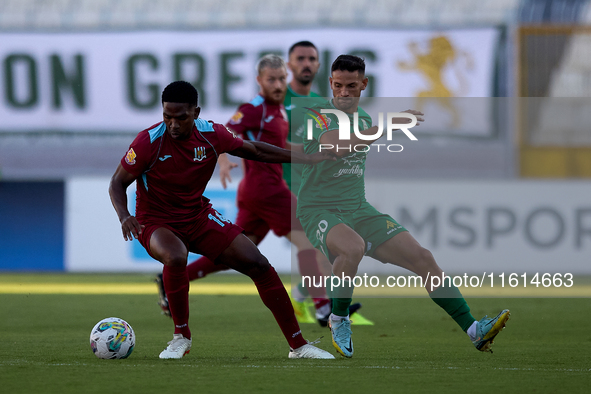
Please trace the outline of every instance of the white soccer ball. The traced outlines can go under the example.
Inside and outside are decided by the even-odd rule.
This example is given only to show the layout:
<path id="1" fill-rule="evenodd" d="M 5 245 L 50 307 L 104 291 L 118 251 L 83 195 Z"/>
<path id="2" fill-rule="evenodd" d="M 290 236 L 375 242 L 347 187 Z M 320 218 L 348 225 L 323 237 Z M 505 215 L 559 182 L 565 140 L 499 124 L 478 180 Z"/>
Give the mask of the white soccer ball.
<path id="1" fill-rule="evenodd" d="M 118 359 L 127 358 L 133 351 L 135 343 L 135 335 L 131 326 L 125 320 L 115 317 L 111 317 L 102 320 L 97 323 L 92 330 L 90 336 L 90 345 L 92 350 L 97 357 L 103 359 Z"/>

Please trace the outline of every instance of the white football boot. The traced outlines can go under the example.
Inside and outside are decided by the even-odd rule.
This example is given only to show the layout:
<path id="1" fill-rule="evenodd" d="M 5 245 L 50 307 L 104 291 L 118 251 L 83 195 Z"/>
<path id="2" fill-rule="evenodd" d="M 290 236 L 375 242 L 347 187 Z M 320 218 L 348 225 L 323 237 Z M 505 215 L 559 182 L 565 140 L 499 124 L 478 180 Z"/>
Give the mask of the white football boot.
<path id="1" fill-rule="evenodd" d="M 168 342 L 168 347 L 160 353 L 159 358 L 162 359 L 181 359 L 184 355 L 189 353 L 191 348 L 192 340 L 186 338 L 181 334 L 174 334 L 172 341 Z"/>
<path id="2" fill-rule="evenodd" d="M 333 355 L 326 351 L 321 349 L 314 346 L 310 343 L 302 346 L 296 349 L 290 349 L 288 356 L 291 359 L 297 359 L 301 358 L 312 359 L 336 359 Z"/>

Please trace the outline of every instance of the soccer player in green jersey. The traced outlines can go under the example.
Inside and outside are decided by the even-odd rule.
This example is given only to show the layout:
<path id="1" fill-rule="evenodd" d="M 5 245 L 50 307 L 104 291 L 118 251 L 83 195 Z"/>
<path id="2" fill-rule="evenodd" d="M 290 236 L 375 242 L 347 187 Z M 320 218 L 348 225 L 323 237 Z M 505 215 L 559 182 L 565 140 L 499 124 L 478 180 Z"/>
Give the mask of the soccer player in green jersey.
<path id="1" fill-rule="evenodd" d="M 303 144 L 304 128 L 304 124 L 299 121 L 297 125 L 292 123 L 293 119 L 303 119 L 303 117 L 297 115 L 303 113 L 306 109 L 295 106 L 292 102 L 292 97 L 320 97 L 317 94 L 311 91 L 312 82 L 319 69 L 320 64 L 318 51 L 314 44 L 309 41 L 301 41 L 292 45 L 288 52 L 288 60 L 287 65 L 292 75 L 292 80 L 289 82 L 287 92 L 284 100 L 284 104 L 290 124 L 290 130 L 288 136 L 288 142 L 296 144 Z M 301 180 L 301 166 L 296 166 L 292 167 L 291 163 L 283 163 L 283 176 L 291 190 L 297 195 Z M 292 110 L 296 116 L 292 117 Z"/>
<path id="2" fill-rule="evenodd" d="M 363 59 L 350 55 L 340 55 L 331 66 L 330 84 L 334 99 L 311 107 L 309 118 L 314 118 L 313 138 L 304 140 L 305 153 L 318 152 L 321 147 L 330 151 L 339 159 L 314 165 L 305 165 L 298 197 L 297 215 L 312 244 L 326 255 L 332 263 L 332 273 L 339 278 L 347 277 L 352 278 L 357 274 L 360 261 L 365 254 L 384 263 L 393 264 L 407 269 L 421 276 L 432 300 L 449 314 L 469 337 L 478 350 L 489 351 L 494 338 L 504 326 L 510 315 L 509 310 L 504 310 L 495 317 L 475 320 L 459 290 L 448 281 L 436 288 L 429 286 L 428 277 L 441 277 L 443 273 L 430 251 L 422 247 L 409 232 L 391 217 L 376 210 L 365 198 L 364 177 L 367 152 L 358 152 L 346 149 L 356 145 L 371 145 L 374 141 L 364 140 L 352 133 L 349 140 L 339 140 L 339 130 L 338 117 L 333 114 L 321 114 L 321 109 L 337 109 L 347 114 L 352 125 L 354 113 L 358 112 L 358 129 L 363 135 L 375 135 L 379 128 L 372 126 L 371 117 L 358 107 L 359 99 L 368 82 Z M 340 354 L 346 357 L 353 357 L 353 348 L 351 326 L 348 314 L 353 288 L 351 281 L 343 280 L 335 290 L 331 315 L 329 319 L 333 345 Z M 417 111 L 407 110 L 420 122 L 423 114 Z M 401 124 L 405 120 L 395 119 L 392 123 Z"/>
<path id="3" fill-rule="evenodd" d="M 290 125 L 287 141 L 291 144 L 303 144 L 304 140 L 305 125 L 302 121 L 306 110 L 302 107 L 296 107 L 291 98 L 300 98 L 304 97 L 319 98 L 319 95 L 311 91 L 312 83 L 319 69 L 319 53 L 315 45 L 309 41 L 298 41 L 289 48 L 287 65 L 292 74 L 292 78 L 288 85 L 284 103 Z M 308 303 L 309 292 L 300 282 L 299 286 L 294 286 L 291 293 L 294 310 L 299 323 L 313 323 L 317 320 L 322 326 L 326 326 L 330 308 L 326 309 L 325 302 L 319 297 L 314 298 L 315 318 L 310 313 Z M 283 176 L 289 188 L 296 196 L 300 187 L 302 168 L 301 164 L 283 163 Z M 355 315 L 352 320 L 354 324 L 367 325 L 373 325 L 373 322 L 356 312 L 362 305 L 358 303 L 349 306 L 350 313 Z M 316 259 L 319 265 L 320 272 L 326 275 L 330 275 L 330 265 L 325 256 L 318 251 Z"/>

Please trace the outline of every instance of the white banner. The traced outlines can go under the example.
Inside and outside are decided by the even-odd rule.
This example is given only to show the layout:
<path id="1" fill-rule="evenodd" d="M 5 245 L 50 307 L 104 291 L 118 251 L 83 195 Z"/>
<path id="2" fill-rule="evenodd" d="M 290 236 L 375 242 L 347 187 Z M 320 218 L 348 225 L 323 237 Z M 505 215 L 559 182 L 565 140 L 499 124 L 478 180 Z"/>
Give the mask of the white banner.
<path id="1" fill-rule="evenodd" d="M 446 273 L 510 273 L 537 272 L 591 274 L 591 183 L 580 181 L 383 181 L 367 180 L 367 199 L 380 211 L 389 214 L 407 229 L 421 244 L 432 252 L 437 262 Z M 115 213 L 108 196 L 108 178 L 75 178 L 68 180 L 66 188 L 66 241 L 65 250 L 67 271 L 138 271 L 159 272 L 162 265 L 150 258 L 137 241 L 125 242 Z M 290 273 L 292 255 L 289 242 L 270 233 L 259 247 L 279 273 Z M 235 195 L 238 179 L 234 179 L 231 190 L 224 190 L 217 180 L 212 181 L 205 194 L 210 197 L 216 209 L 229 218 L 234 219 L 236 214 Z M 366 257 L 360 266 L 359 273 L 382 274 L 406 271 L 385 265 Z"/>
<path id="2" fill-rule="evenodd" d="M 431 251 L 442 270 L 451 273 L 516 272 L 591 273 L 591 183 L 584 181 L 404 181 L 395 180 L 379 181 L 371 180 L 366 182 L 367 198 L 379 211 L 389 214 L 408 230 L 423 246 Z M 359 269 L 383 273 L 392 272 L 388 266 L 372 262 L 367 257 L 368 265 Z"/>
<path id="3" fill-rule="evenodd" d="M 51 130 L 85 132 L 136 132 L 148 127 L 161 119 L 160 95 L 163 88 L 173 80 L 182 79 L 192 82 L 199 90 L 203 118 L 225 123 L 239 103 L 248 101 L 256 94 L 255 63 L 262 53 L 276 52 L 285 56 L 290 45 L 301 40 L 310 40 L 319 48 L 321 65 L 314 90 L 322 95 L 329 95 L 327 83 L 331 63 L 339 54 L 350 53 L 365 57 L 370 84 L 364 96 L 383 97 L 443 97 L 438 101 L 420 104 L 427 110 L 432 106 L 448 111 L 445 97 L 488 97 L 492 95 L 495 50 L 498 40 L 498 30 L 493 28 L 433 31 L 417 30 L 320 29 L 302 30 L 207 32 L 129 32 L 107 33 L 0 33 L 0 64 L 2 76 L 0 80 L 0 132 L 39 131 Z M 449 115 L 451 123 L 454 119 L 453 110 Z"/>
<path id="4" fill-rule="evenodd" d="M 66 182 L 65 227 L 65 270 L 71 272 L 161 272 L 162 264 L 151 258 L 138 241 L 124 241 L 119 221 L 109 199 L 108 190 L 110 178 L 105 177 L 85 178 L 71 178 Z M 270 232 L 259 246 L 261 251 L 279 272 L 291 273 L 291 253 L 290 244 L 287 239 L 277 237 Z M 227 218 L 234 221 L 237 213 L 236 202 L 236 190 L 240 179 L 236 178 L 225 191 L 218 180 L 214 180 L 208 185 L 205 195 L 210 198 L 214 207 Z M 129 211 L 134 213 L 135 189 L 133 184 L 128 190 Z M 190 253 L 189 262 L 200 256 Z"/>

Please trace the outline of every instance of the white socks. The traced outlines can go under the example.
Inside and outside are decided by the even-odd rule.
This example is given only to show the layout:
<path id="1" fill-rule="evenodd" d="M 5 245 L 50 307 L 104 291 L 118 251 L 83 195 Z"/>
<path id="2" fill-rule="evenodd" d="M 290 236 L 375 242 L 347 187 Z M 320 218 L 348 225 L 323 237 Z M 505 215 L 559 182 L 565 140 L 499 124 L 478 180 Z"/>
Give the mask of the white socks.
<path id="1" fill-rule="evenodd" d="M 466 332 L 470 338 L 471 341 L 474 341 L 476 338 L 476 331 L 478 323 L 478 321 L 474 321 L 471 326 L 470 326 Z"/>
<path id="2" fill-rule="evenodd" d="M 341 321 L 342 319 L 349 320 L 349 316 L 344 317 L 342 316 L 338 316 L 331 313 L 330 318 L 331 320 L 336 321 Z"/>

